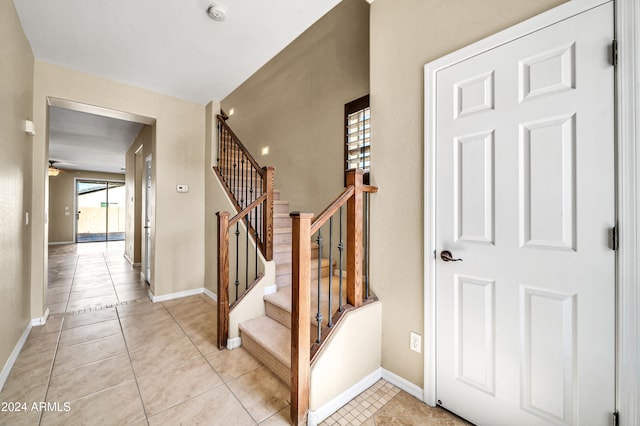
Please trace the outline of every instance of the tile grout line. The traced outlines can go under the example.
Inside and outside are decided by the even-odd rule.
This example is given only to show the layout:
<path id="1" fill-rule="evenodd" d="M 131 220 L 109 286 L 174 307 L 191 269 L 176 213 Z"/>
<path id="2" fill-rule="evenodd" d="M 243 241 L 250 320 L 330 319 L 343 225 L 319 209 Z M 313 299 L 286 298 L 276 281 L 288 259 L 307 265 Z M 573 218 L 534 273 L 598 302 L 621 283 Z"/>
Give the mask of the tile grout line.
<path id="1" fill-rule="evenodd" d="M 112 273 L 105 253 L 103 250 L 103 259 L 104 257 L 106 267 L 109 274 L 109 278 L 112 285 L 113 290 L 116 297 L 117 304 L 118 303 L 120 303 L 120 299 L 116 290 L 112 275 Z"/>
<path id="2" fill-rule="evenodd" d="M 64 318 L 63 318 L 58 331 L 58 335 L 56 343 L 56 347 L 54 353 L 54 357 L 53 357 L 49 371 L 46 389 L 43 402 L 46 402 L 49 392 L 53 370 L 57 356 L 60 345 L 62 331 L 64 323 Z M 45 411 L 41 410 L 39 416 L 38 425 L 41 425 L 44 412 Z"/>
<path id="3" fill-rule="evenodd" d="M 137 376 L 132 362 L 131 355 L 125 334 L 122 326 L 120 314 L 117 308 L 115 309 L 123 339 L 125 343 L 125 347 L 134 379 L 142 407 L 147 425 L 149 425 L 149 416 L 143 400 Z"/>
<path id="4" fill-rule="evenodd" d="M 56 346 L 53 358 L 49 372 L 46 389 L 43 402 L 46 402 L 48 395 L 51 382 L 52 374 L 55 363 L 60 345 L 61 337 L 62 332 L 65 318 L 63 316 L 58 333 L 58 337 L 56 342 Z M 75 266 L 68 295 L 67 296 L 67 301 L 65 305 L 65 313 L 68 306 L 71 292 L 73 287 L 73 282 L 77 270 L 79 259 L 79 254 L 76 258 Z M 38 424 L 39 426 L 41 425 L 44 413 L 42 410 L 39 415 Z"/>
<path id="5" fill-rule="evenodd" d="M 244 404 L 240 401 L 238 397 L 223 379 L 213 366 L 209 361 L 206 356 L 185 330 L 182 325 L 175 317 L 171 311 L 170 311 L 163 302 L 163 306 L 166 310 L 197 350 L 204 359 L 205 361 L 220 378 L 221 382 L 227 389 L 237 402 L 238 402 L 245 412 L 254 423 L 256 426 L 258 423 L 248 411 Z M 209 391 L 210 389 L 206 391 L 205 392 Z"/>

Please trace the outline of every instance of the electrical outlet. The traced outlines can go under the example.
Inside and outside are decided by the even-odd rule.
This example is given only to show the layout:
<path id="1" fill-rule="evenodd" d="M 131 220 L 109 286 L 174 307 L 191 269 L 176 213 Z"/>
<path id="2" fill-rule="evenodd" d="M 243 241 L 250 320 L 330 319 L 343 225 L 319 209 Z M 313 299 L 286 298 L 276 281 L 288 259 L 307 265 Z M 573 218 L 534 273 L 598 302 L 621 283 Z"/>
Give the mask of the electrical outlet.
<path id="1" fill-rule="evenodd" d="M 421 335 L 418 334 L 413 332 L 410 332 L 410 349 L 416 352 L 421 353 Z"/>

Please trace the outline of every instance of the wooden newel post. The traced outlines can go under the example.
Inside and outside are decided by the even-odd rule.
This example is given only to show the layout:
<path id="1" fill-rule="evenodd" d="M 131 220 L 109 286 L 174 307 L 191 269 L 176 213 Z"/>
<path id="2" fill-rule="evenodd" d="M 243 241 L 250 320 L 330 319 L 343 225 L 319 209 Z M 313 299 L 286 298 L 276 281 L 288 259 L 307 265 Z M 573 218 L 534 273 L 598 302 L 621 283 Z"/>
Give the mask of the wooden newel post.
<path id="1" fill-rule="evenodd" d="M 305 425 L 309 406 L 310 366 L 310 333 L 311 315 L 310 311 L 311 245 L 311 220 L 314 214 L 294 212 L 290 214 L 292 221 L 292 302 L 291 325 L 291 406 L 290 416 L 293 425 Z"/>
<path id="2" fill-rule="evenodd" d="M 263 205 L 263 234 L 264 248 L 263 252 L 265 260 L 269 261 L 273 259 L 273 221 L 274 211 L 273 207 L 274 195 L 274 167 L 263 167 L 263 193 L 267 195 L 266 199 Z"/>
<path id="3" fill-rule="evenodd" d="M 217 313 L 218 317 L 217 324 L 217 345 L 220 350 L 226 348 L 228 336 L 229 306 L 229 298 L 228 294 L 229 280 L 229 243 L 228 234 L 229 212 L 217 212 L 218 235 L 217 246 L 218 252 L 217 275 Z"/>
<path id="4" fill-rule="evenodd" d="M 363 176 L 364 172 L 360 169 L 352 169 L 347 171 L 347 186 L 353 185 L 355 189 L 354 194 L 347 202 L 347 246 L 346 250 L 347 262 L 347 303 L 357 308 L 361 306 L 363 290 L 362 287 L 362 272 L 363 260 L 362 256 L 363 240 Z"/>

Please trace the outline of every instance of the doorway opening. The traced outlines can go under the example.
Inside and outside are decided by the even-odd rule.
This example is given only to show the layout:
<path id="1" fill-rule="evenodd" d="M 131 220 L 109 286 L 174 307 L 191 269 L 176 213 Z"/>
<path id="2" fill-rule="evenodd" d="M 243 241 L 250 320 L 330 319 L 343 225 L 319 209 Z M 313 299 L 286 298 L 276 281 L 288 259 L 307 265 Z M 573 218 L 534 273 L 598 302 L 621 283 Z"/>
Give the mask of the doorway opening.
<path id="1" fill-rule="evenodd" d="M 82 179 L 76 179 L 76 242 L 121 241 L 125 239 L 125 220 L 126 194 L 124 181 L 102 181 Z"/>

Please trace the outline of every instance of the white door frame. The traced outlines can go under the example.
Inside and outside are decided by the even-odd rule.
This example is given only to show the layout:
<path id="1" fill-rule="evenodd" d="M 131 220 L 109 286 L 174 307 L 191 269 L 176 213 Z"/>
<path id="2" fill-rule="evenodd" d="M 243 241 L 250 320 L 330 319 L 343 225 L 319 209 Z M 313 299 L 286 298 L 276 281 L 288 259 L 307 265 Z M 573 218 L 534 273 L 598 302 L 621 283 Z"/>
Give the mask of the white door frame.
<path id="1" fill-rule="evenodd" d="M 617 183 L 617 213 L 620 232 L 620 242 L 617 260 L 617 358 L 616 407 L 620 414 L 620 425 L 640 425 L 640 320 L 640 290 L 637 283 L 640 276 L 640 263 L 637 258 L 640 253 L 640 226 L 638 218 L 640 211 L 640 149 L 636 149 L 636 141 L 640 141 L 640 37 L 640 3 L 636 0 L 615 0 L 615 28 L 619 49 L 616 77 Z M 424 373 L 424 401 L 431 406 L 436 406 L 436 358 L 434 349 L 436 344 L 435 249 L 435 202 L 436 198 L 435 159 L 435 142 L 436 74 L 439 70 L 506 43 L 514 39 L 552 24 L 564 18 L 603 4 L 606 0 L 573 0 L 427 64 L 424 69 L 425 87 L 425 105 L 424 194 L 424 328 L 425 340 Z"/>
<path id="2" fill-rule="evenodd" d="M 144 160 L 144 166 L 142 194 L 143 201 L 142 218 L 142 238 L 141 243 L 143 248 L 141 262 L 142 266 L 141 271 L 141 275 L 144 280 L 151 285 L 152 272 L 151 257 L 152 243 L 153 245 L 151 223 L 154 223 L 154 218 L 150 217 L 151 198 L 154 194 L 150 190 L 148 186 L 150 174 L 153 183 L 153 161 L 152 163 L 153 154 L 148 154 Z"/>

